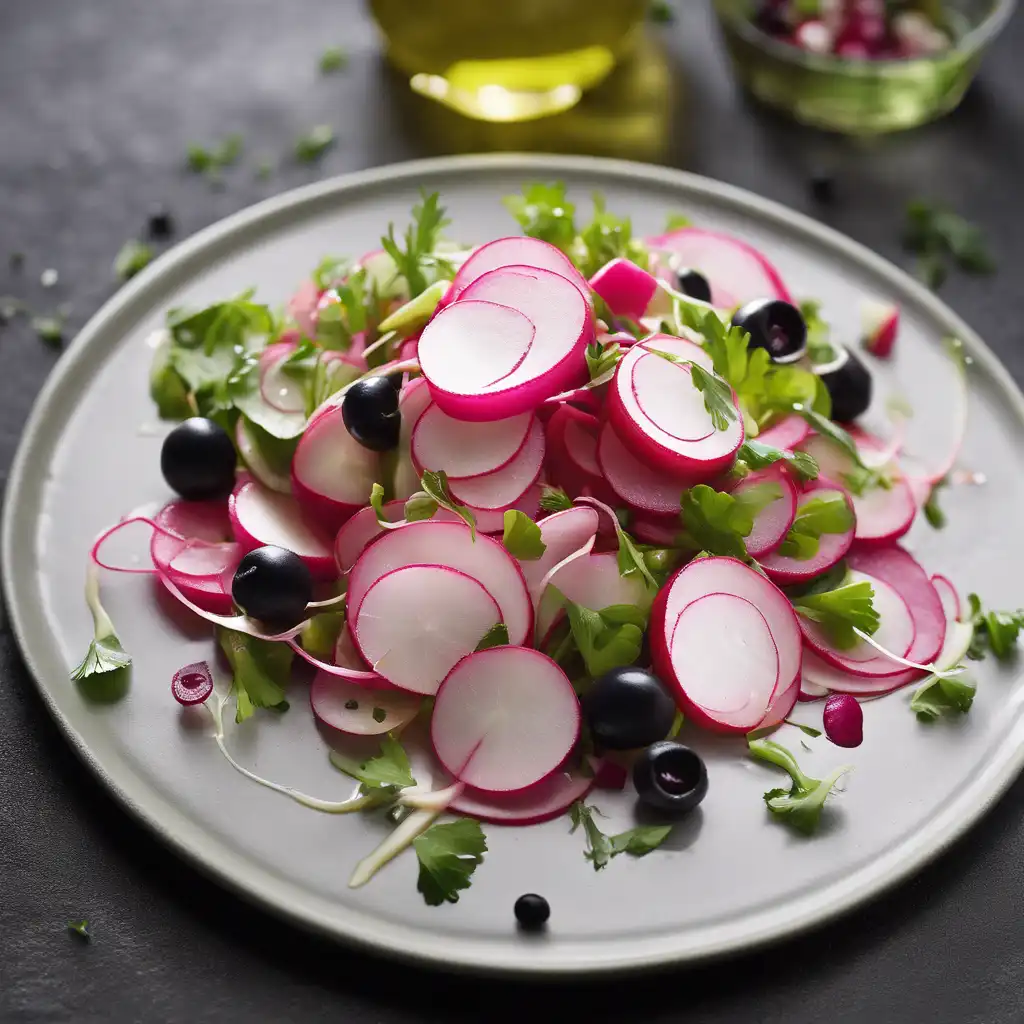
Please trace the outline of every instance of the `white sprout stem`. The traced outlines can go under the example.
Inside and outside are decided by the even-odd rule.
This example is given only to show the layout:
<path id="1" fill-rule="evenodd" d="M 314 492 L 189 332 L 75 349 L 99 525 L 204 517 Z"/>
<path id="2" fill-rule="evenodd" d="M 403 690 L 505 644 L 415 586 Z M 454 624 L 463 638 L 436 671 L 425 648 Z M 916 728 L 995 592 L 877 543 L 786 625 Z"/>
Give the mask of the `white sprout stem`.
<path id="1" fill-rule="evenodd" d="M 398 803 L 413 808 L 423 810 L 444 810 L 461 794 L 466 785 L 461 782 L 456 782 L 452 785 L 440 790 L 404 790 L 399 794 Z"/>
<path id="2" fill-rule="evenodd" d="M 86 602 L 91 614 L 94 625 L 94 639 L 101 641 L 117 635 L 113 624 L 101 602 L 99 590 L 99 567 L 91 557 L 86 565 L 86 576 L 84 592 Z"/>
<path id="3" fill-rule="evenodd" d="M 935 663 L 925 664 L 914 662 L 899 656 L 890 651 L 877 642 L 868 634 L 856 627 L 853 628 L 854 633 L 861 639 L 880 652 L 883 656 L 892 661 L 907 668 L 923 671 L 941 678 L 949 678 L 961 674 L 965 669 L 961 667 L 945 670 L 939 668 Z"/>
<path id="4" fill-rule="evenodd" d="M 306 607 L 307 614 L 311 610 L 322 611 L 331 609 L 335 609 L 339 610 L 344 608 L 347 595 L 343 593 L 330 598 L 315 602 L 310 602 Z"/>
<path id="5" fill-rule="evenodd" d="M 398 332 L 396 330 L 392 330 L 383 335 L 376 341 L 365 348 L 361 354 L 365 358 L 372 354 L 381 348 L 386 346 L 396 337 Z"/>
<path id="6" fill-rule="evenodd" d="M 442 812 L 444 808 L 432 808 L 415 811 L 406 818 L 391 832 L 377 848 L 357 864 L 348 882 L 349 888 L 357 888 L 367 883 L 379 870 L 410 845 L 414 839 L 425 831 Z"/>

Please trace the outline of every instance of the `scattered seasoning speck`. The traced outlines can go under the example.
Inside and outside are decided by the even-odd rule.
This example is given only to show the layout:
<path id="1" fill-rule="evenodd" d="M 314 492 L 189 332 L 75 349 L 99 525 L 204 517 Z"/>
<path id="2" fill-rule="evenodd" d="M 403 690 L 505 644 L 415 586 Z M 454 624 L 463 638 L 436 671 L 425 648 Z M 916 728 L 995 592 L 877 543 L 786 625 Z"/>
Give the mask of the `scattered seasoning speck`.
<path id="1" fill-rule="evenodd" d="M 91 941 L 91 934 L 88 928 L 88 923 L 86 920 L 76 921 L 69 920 L 67 923 L 67 930 L 72 934 L 77 936 L 86 942 Z"/>
<path id="2" fill-rule="evenodd" d="M 47 268 L 42 273 L 40 277 L 40 283 L 45 288 L 50 288 L 57 284 L 59 277 L 57 270 L 53 268 Z"/>
<path id="3" fill-rule="evenodd" d="M 21 270 L 25 262 L 25 253 L 18 251 L 14 251 L 10 253 L 8 260 L 10 269 L 16 272 Z"/>
<path id="4" fill-rule="evenodd" d="M 538 930 L 544 927 L 550 916 L 550 906 L 545 898 L 537 894 L 529 893 L 521 896 L 517 899 L 514 908 L 515 917 L 524 930 Z"/>
<path id="5" fill-rule="evenodd" d="M 152 261 L 154 254 L 149 246 L 134 239 L 130 239 L 125 242 L 114 261 L 113 269 L 116 277 L 121 281 L 126 281 L 134 276 Z"/>
<path id="6" fill-rule="evenodd" d="M 836 197 L 836 182 L 834 176 L 820 168 L 812 172 L 810 179 L 810 188 L 813 198 L 820 203 L 832 203 Z"/>
<path id="7" fill-rule="evenodd" d="M 159 239 L 166 238 L 174 233 L 174 224 L 172 216 L 166 207 L 160 205 L 153 208 L 149 215 L 147 224 L 150 237 Z"/>
<path id="8" fill-rule="evenodd" d="M 269 160 L 262 160 L 257 166 L 255 173 L 257 180 L 266 180 L 273 174 L 273 166 Z"/>
<path id="9" fill-rule="evenodd" d="M 314 127 L 305 135 L 299 138 L 295 145 L 295 159 L 302 163 L 312 163 L 319 159 L 334 143 L 335 139 L 334 132 L 331 126 L 326 124 L 321 124 Z"/>
<path id="10" fill-rule="evenodd" d="M 648 16 L 650 20 L 656 23 L 667 23 L 673 21 L 675 17 L 675 12 L 668 0 L 651 0 L 648 10 Z"/>
<path id="11" fill-rule="evenodd" d="M 350 699 L 345 702 L 344 708 L 348 710 L 357 710 L 359 706 L 358 701 L 354 699 Z"/>
<path id="12" fill-rule="evenodd" d="M 348 54 L 340 47 L 331 47 L 322 54 L 319 61 L 319 69 L 322 74 L 328 74 L 344 70 L 348 64 Z"/>
<path id="13" fill-rule="evenodd" d="M 378 723 L 383 723 L 387 715 L 386 710 L 375 706 L 372 710 L 372 716 L 374 721 Z"/>

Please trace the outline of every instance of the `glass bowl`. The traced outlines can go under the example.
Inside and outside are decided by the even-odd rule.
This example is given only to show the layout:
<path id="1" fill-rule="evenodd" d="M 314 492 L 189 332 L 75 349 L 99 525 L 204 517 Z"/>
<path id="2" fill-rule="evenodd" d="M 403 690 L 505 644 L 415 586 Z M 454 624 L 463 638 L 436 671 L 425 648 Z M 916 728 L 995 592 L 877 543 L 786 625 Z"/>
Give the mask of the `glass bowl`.
<path id="1" fill-rule="evenodd" d="M 942 116 L 958 106 L 974 76 L 987 45 L 1001 32 L 1016 6 L 1016 0 L 945 0 L 945 8 L 956 35 L 954 46 L 939 55 L 893 60 L 859 60 L 812 53 L 764 34 L 749 21 L 753 0 L 712 0 L 736 76 L 757 99 L 788 113 L 803 123 L 848 134 L 875 134 L 911 128 Z"/>

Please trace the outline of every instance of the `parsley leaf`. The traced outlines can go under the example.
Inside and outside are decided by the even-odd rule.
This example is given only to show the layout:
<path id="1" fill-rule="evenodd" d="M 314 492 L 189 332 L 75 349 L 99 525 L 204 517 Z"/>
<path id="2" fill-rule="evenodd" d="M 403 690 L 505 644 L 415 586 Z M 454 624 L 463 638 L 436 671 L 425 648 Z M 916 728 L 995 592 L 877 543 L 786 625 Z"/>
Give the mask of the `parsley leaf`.
<path id="1" fill-rule="evenodd" d="M 403 247 L 395 237 L 393 224 L 389 224 L 388 234 L 381 239 L 382 247 L 393 260 L 400 276 L 407 282 L 411 298 L 418 297 L 438 275 L 437 270 L 444 262 L 434 255 L 442 230 L 449 222 L 445 216 L 445 209 L 440 205 L 438 192 L 427 194 L 423 191 L 421 202 L 412 208 L 412 223 L 406 228 Z"/>
<path id="2" fill-rule="evenodd" d="M 153 251 L 149 246 L 135 239 L 129 239 L 123 245 L 116 256 L 113 266 L 114 274 L 118 280 L 124 282 L 134 276 L 148 265 L 153 259 Z"/>
<path id="3" fill-rule="evenodd" d="M 665 224 L 665 231 L 669 232 L 692 226 L 693 222 L 691 218 L 681 213 L 675 212 L 666 215 Z"/>
<path id="4" fill-rule="evenodd" d="M 811 454 L 803 452 L 791 452 L 753 440 L 747 440 L 737 452 L 737 460 L 753 471 L 761 470 L 781 461 L 803 482 L 817 479 L 819 472 L 818 464 Z"/>
<path id="5" fill-rule="evenodd" d="M 999 660 L 1004 660 L 1016 653 L 1019 634 L 1024 624 L 1024 609 L 1014 612 L 984 611 L 981 600 L 976 593 L 967 596 L 970 615 L 969 621 L 974 626 L 974 635 L 968 654 L 973 660 L 982 660 L 989 649 Z"/>
<path id="6" fill-rule="evenodd" d="M 711 418 L 713 426 L 718 430 L 727 430 L 730 423 L 735 422 L 738 416 L 729 384 L 715 373 L 710 372 L 696 362 L 684 359 L 671 353 L 653 348 L 647 348 L 650 352 L 674 364 L 689 368 L 693 386 L 703 394 L 705 408 Z"/>
<path id="7" fill-rule="evenodd" d="M 627 217 L 619 217 L 607 211 L 604 198 L 598 191 L 592 195 L 594 214 L 592 221 L 581 230 L 574 247 L 574 260 L 583 275 L 588 279 L 613 259 L 621 257 L 631 261 L 646 270 L 649 262 L 646 247 L 638 240 L 633 240 L 631 220 Z"/>
<path id="8" fill-rule="evenodd" d="M 110 702 L 120 699 L 127 691 L 130 680 L 129 669 L 133 661 L 125 651 L 117 635 L 112 622 L 101 601 L 99 591 L 99 574 L 97 565 L 90 559 L 86 569 L 85 599 L 93 619 L 94 635 L 84 658 L 70 673 L 70 678 L 78 684 L 81 691 L 88 699 L 103 702 Z"/>
<path id="9" fill-rule="evenodd" d="M 539 502 L 539 507 L 543 510 L 549 512 L 556 512 L 568 510 L 574 506 L 572 500 L 564 490 L 560 488 L 545 486 L 542 491 L 542 495 Z"/>
<path id="10" fill-rule="evenodd" d="M 423 492 L 439 506 L 447 509 L 460 517 L 469 526 L 473 540 L 476 540 L 476 523 L 474 514 L 470 509 L 454 500 L 450 494 L 447 475 L 444 471 L 425 471 L 421 479 L 421 485 Z"/>
<path id="11" fill-rule="evenodd" d="M 858 629 L 870 635 L 876 632 L 880 624 L 880 618 L 873 604 L 874 593 L 871 584 L 866 581 L 853 582 L 844 582 L 832 589 L 815 593 L 808 593 L 794 601 L 794 609 L 806 618 L 818 623 L 824 627 L 833 643 L 841 649 L 851 649 L 860 641 L 853 629 Z"/>
<path id="12" fill-rule="evenodd" d="M 563 182 L 546 183 L 538 182 L 525 186 L 522 195 L 505 196 L 504 205 L 515 218 L 526 235 L 546 241 L 568 254 L 576 236 L 576 229 L 574 220 L 575 206 L 566 199 L 566 188 Z"/>
<path id="13" fill-rule="evenodd" d="M 85 920 L 76 921 L 68 920 L 67 924 L 67 928 L 69 932 L 79 937 L 88 943 L 92 937 L 88 927 L 88 922 Z"/>
<path id="14" fill-rule="evenodd" d="M 800 505 L 793 524 L 778 551 L 782 556 L 805 560 L 811 558 L 818 553 L 820 537 L 825 534 L 844 534 L 855 526 L 855 516 L 846 498 L 842 494 L 836 493 L 828 497 L 816 497 Z"/>
<path id="15" fill-rule="evenodd" d="M 594 866 L 595 871 L 601 870 L 616 856 L 622 853 L 628 853 L 634 856 L 643 856 L 659 847 L 672 831 L 672 826 L 642 826 L 611 836 L 605 835 L 595 821 L 595 815 L 601 815 L 599 808 L 588 806 L 582 801 L 578 801 L 570 807 L 570 816 L 572 823 L 570 834 L 575 833 L 582 825 L 587 845 L 584 855 Z"/>
<path id="16" fill-rule="evenodd" d="M 633 539 L 623 528 L 618 516 L 616 515 L 614 525 L 618 542 L 618 549 L 617 562 L 620 575 L 625 576 L 639 574 L 643 579 L 648 589 L 651 593 L 657 592 L 659 585 L 652 574 L 645 558 Z"/>
<path id="17" fill-rule="evenodd" d="M 233 672 L 232 690 L 236 699 L 236 722 L 241 723 L 251 716 L 256 708 L 276 708 L 284 712 L 288 707 L 284 688 L 289 681 L 294 652 L 285 644 L 265 640 L 222 627 L 217 627 L 217 638 Z"/>
<path id="18" fill-rule="evenodd" d="M 383 801 L 393 799 L 401 789 L 416 786 L 416 781 L 412 774 L 408 757 L 402 744 L 389 732 L 381 741 L 380 753 L 360 763 L 335 750 L 330 751 L 329 758 L 334 767 L 359 781 L 362 793 L 379 795 Z"/>
<path id="19" fill-rule="evenodd" d="M 618 342 L 611 342 L 604 344 L 596 341 L 589 344 L 585 351 L 585 357 L 591 382 L 598 380 L 613 370 L 621 358 L 622 354 L 621 347 Z"/>
<path id="20" fill-rule="evenodd" d="M 989 274 L 995 271 L 995 262 L 988 250 L 982 230 L 975 224 L 956 214 L 944 205 L 924 200 L 915 200 L 908 205 L 904 238 L 904 246 L 919 257 L 919 273 L 930 288 L 937 288 L 942 284 L 947 274 L 947 261 L 951 259 L 965 272 L 977 274 Z"/>
<path id="21" fill-rule="evenodd" d="M 742 504 L 731 494 L 720 492 L 704 483 L 685 490 L 681 497 L 681 518 L 687 533 L 687 539 L 694 548 L 714 554 L 746 560 L 747 552 L 744 540 L 753 529 L 753 517 L 749 509 Z"/>
<path id="22" fill-rule="evenodd" d="M 475 652 L 486 650 L 498 646 L 505 646 L 511 643 L 507 626 L 502 621 L 489 629 L 475 648 Z"/>
<path id="23" fill-rule="evenodd" d="M 831 342 L 831 328 L 821 315 L 821 304 L 818 300 L 809 299 L 799 302 L 799 308 L 807 326 L 807 354 L 813 365 L 818 366 L 832 362 L 836 357 L 836 352 Z"/>
<path id="24" fill-rule="evenodd" d="M 847 431 L 824 415 L 812 408 L 800 403 L 796 403 L 791 410 L 806 420 L 815 431 L 839 448 L 852 459 L 856 467 L 869 473 L 878 473 L 864 465 L 859 451 L 854 440 Z"/>
<path id="25" fill-rule="evenodd" d="M 770 812 L 801 833 L 809 836 L 816 830 L 827 798 L 842 775 L 851 770 L 849 766 L 840 767 L 823 780 L 812 779 L 803 773 L 792 754 L 785 748 L 771 740 L 765 739 L 748 740 L 748 746 L 752 756 L 783 769 L 791 776 L 792 782 L 790 790 L 774 789 L 764 794 L 765 803 Z"/>
<path id="26" fill-rule="evenodd" d="M 558 595 L 565 605 L 573 640 L 583 659 L 588 675 L 596 679 L 612 669 L 633 664 L 640 655 L 647 618 L 644 612 L 630 606 L 613 606 L 602 611 L 594 611 Z"/>
<path id="27" fill-rule="evenodd" d="M 421 490 L 412 494 L 406 501 L 404 508 L 404 517 L 407 523 L 431 519 L 438 510 L 438 502 Z"/>
<path id="28" fill-rule="evenodd" d="M 341 47 L 335 46 L 327 49 L 323 52 L 319 60 L 319 71 L 323 74 L 329 74 L 344 70 L 348 64 L 348 55 Z"/>
<path id="29" fill-rule="evenodd" d="M 519 510 L 507 509 L 504 514 L 503 546 L 518 560 L 535 560 L 540 558 L 546 550 L 546 545 L 542 539 L 540 528 L 532 519 Z"/>
<path id="30" fill-rule="evenodd" d="M 210 149 L 198 144 L 189 144 L 187 151 L 187 163 L 190 170 L 198 174 L 205 174 L 214 179 L 221 169 L 236 163 L 241 154 L 243 147 L 243 138 L 239 133 L 227 135 L 220 144 Z"/>
<path id="31" fill-rule="evenodd" d="M 457 903 L 459 899 L 459 892 L 470 886 L 472 876 L 487 850 L 486 838 L 478 821 L 466 817 L 450 823 L 435 824 L 412 841 L 420 866 L 417 888 L 428 905 L 437 906 L 447 902 Z"/>
<path id="32" fill-rule="evenodd" d="M 327 124 L 318 124 L 296 140 L 294 147 L 294 157 L 300 163 L 312 163 L 318 160 L 336 142 L 333 128 Z"/>
<path id="33" fill-rule="evenodd" d="M 913 694 L 909 708 L 923 721 L 931 721 L 948 714 L 963 714 L 968 712 L 972 705 L 976 690 L 976 686 L 970 678 L 964 675 L 953 677 L 936 676 L 932 675 Z"/>

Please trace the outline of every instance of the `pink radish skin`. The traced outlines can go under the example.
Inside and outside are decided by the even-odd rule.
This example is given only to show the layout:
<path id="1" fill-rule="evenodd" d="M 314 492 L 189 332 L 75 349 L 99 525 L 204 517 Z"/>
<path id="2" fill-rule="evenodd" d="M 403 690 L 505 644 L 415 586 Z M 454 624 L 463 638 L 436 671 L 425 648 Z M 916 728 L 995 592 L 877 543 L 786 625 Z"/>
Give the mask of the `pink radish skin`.
<path id="1" fill-rule="evenodd" d="M 327 727 L 349 735 L 372 736 L 381 734 L 408 724 L 418 713 L 421 703 L 419 696 L 398 690 L 377 691 L 371 695 L 366 688 L 321 671 L 315 676 L 310 689 L 311 708 L 317 720 Z"/>
<path id="2" fill-rule="evenodd" d="M 662 351 L 712 371 L 711 359 L 701 347 L 687 340 L 657 335 L 630 349 L 618 364 L 608 395 L 608 415 L 616 433 L 640 459 L 660 471 L 709 479 L 728 466 L 744 438 L 742 419 L 733 395 L 736 417 L 724 431 L 716 430 L 704 402 L 704 397 L 692 382 L 690 368 L 670 362 L 651 350 Z"/>
<path id="3" fill-rule="evenodd" d="M 785 538 L 795 519 L 798 500 L 797 490 L 788 474 L 777 466 L 747 476 L 732 492 L 734 496 L 740 496 L 746 491 L 764 484 L 773 484 L 780 488 L 781 494 L 757 514 L 751 534 L 746 539 L 747 554 L 759 559 L 775 550 Z"/>
<path id="4" fill-rule="evenodd" d="M 638 573 L 622 577 L 618 567 L 618 557 L 616 552 L 602 552 L 568 562 L 553 575 L 550 581 L 567 599 L 593 610 L 599 610 L 615 605 L 645 605 L 648 601 L 644 584 Z"/>
<path id="5" fill-rule="evenodd" d="M 539 477 L 543 464 L 545 452 L 544 431 L 539 421 L 534 419 L 531 423 L 527 439 L 520 451 L 506 466 L 491 473 L 449 481 L 451 494 L 457 501 L 475 508 L 490 510 L 505 509 L 523 498 Z"/>
<path id="6" fill-rule="evenodd" d="M 873 355 L 881 359 L 887 359 L 891 357 L 898 335 L 900 319 L 900 307 L 894 304 L 875 301 L 865 301 L 862 306 L 862 341 L 865 348 Z"/>
<path id="7" fill-rule="evenodd" d="M 451 671 L 438 690 L 431 722 L 431 738 L 437 758 L 451 775 L 470 786 L 488 793 L 510 793 L 529 789 L 558 771 L 577 743 L 581 722 L 579 702 L 567 676 L 555 662 L 535 649 L 503 645 L 466 656 Z"/>
<path id="8" fill-rule="evenodd" d="M 854 538 L 854 527 L 842 534 L 825 534 L 820 537 L 818 553 L 807 559 L 799 559 L 782 555 L 777 552 L 768 555 L 761 559 L 761 565 L 770 579 L 779 584 L 785 585 L 809 581 L 839 562 L 850 549 Z M 797 515 L 801 506 L 816 498 L 840 495 L 852 509 L 849 495 L 830 481 L 820 477 L 815 481 L 809 482 L 798 498 Z"/>
<path id="9" fill-rule="evenodd" d="M 347 614 L 352 623 L 367 590 L 377 579 L 394 569 L 410 565 L 442 565 L 462 572 L 478 581 L 497 603 L 513 644 L 521 644 L 530 636 L 533 624 L 533 607 L 521 569 L 516 561 L 497 540 L 478 533 L 475 542 L 464 523 L 445 523 L 428 520 L 413 523 L 382 535 L 364 551 L 349 574 Z"/>
<path id="10" fill-rule="evenodd" d="M 837 693 L 827 699 L 823 713 L 823 723 L 825 734 L 832 743 L 840 747 L 851 748 L 858 747 L 863 741 L 863 712 L 859 703 L 851 694 Z"/>
<path id="11" fill-rule="evenodd" d="M 292 464 L 292 483 L 295 497 L 307 518 L 318 527 L 333 534 L 342 523 L 367 503 L 374 483 L 379 475 L 379 459 L 375 453 L 361 446 L 352 438 L 344 424 L 341 405 L 337 404 L 325 409 L 313 418 L 299 442 Z"/>
<path id="12" fill-rule="evenodd" d="M 311 280 L 303 282 L 289 300 L 287 306 L 288 314 L 296 323 L 300 331 L 309 338 L 315 338 L 317 325 L 316 309 L 320 298 L 320 292 L 315 282 Z"/>
<path id="13" fill-rule="evenodd" d="M 671 308 L 671 301 L 667 293 L 660 286 L 657 278 L 625 258 L 615 258 L 599 270 L 590 280 L 590 288 L 603 299 L 613 314 L 638 320 L 645 316 L 667 314 Z"/>
<path id="14" fill-rule="evenodd" d="M 598 460 L 605 479 L 617 496 L 633 508 L 638 510 L 656 515 L 672 515 L 679 511 L 682 492 L 697 482 L 693 477 L 673 476 L 651 468 L 636 458 L 619 437 L 612 425 L 608 423 L 603 427 L 598 447 Z"/>
<path id="15" fill-rule="evenodd" d="M 931 582 L 940 599 L 945 614 L 948 621 L 959 621 L 963 614 L 963 606 L 956 588 L 948 578 L 942 575 L 936 574 L 931 577 Z"/>
<path id="16" fill-rule="evenodd" d="M 350 630 L 361 655 L 373 670 L 399 688 L 418 694 L 433 695 L 444 678 L 459 659 L 472 652 L 486 633 L 502 620 L 498 606 L 479 582 L 468 575 L 446 567 L 434 565 L 414 565 L 395 569 L 380 578 L 366 591 L 354 620 L 349 618 Z"/>
<path id="17" fill-rule="evenodd" d="M 757 726 L 757 730 L 773 729 L 782 724 L 792 712 L 801 694 L 801 683 L 798 677 L 783 691 L 776 693 L 763 720 Z"/>
<path id="18" fill-rule="evenodd" d="M 304 522 L 296 501 L 288 496 L 273 492 L 250 480 L 240 483 L 229 499 L 229 514 L 235 539 L 245 553 L 263 545 L 275 545 L 292 551 L 303 560 L 316 580 L 329 581 L 336 579 L 338 572 L 330 546 L 323 537 Z"/>
<path id="19" fill-rule="evenodd" d="M 343 625 L 336 642 L 334 654 L 334 663 L 325 662 L 304 650 L 293 641 L 289 644 L 295 653 L 308 663 L 323 673 L 337 679 L 342 679 L 364 690 L 396 690 L 393 684 L 371 670 L 358 651 L 349 631 L 347 624 Z"/>
<path id="20" fill-rule="evenodd" d="M 491 271 L 511 266 L 537 268 L 552 272 L 573 283 L 589 302 L 589 286 L 570 259 L 560 250 L 549 243 L 534 238 L 518 236 L 509 236 L 494 240 L 476 249 L 457 272 L 450 288 L 441 301 L 441 308 L 454 301 L 474 282 Z"/>
<path id="21" fill-rule="evenodd" d="M 805 441 L 811 432 L 810 425 L 801 417 L 795 414 L 789 414 L 774 425 L 761 432 L 756 438 L 758 442 L 776 447 L 785 450 L 792 450 Z"/>
<path id="22" fill-rule="evenodd" d="M 232 574 L 243 554 L 242 548 L 230 539 L 232 535 L 231 522 L 226 503 L 173 501 L 156 514 L 154 522 L 180 536 L 180 540 L 155 530 L 150 543 L 150 553 L 153 563 L 161 574 L 171 579 L 191 601 L 207 611 L 219 614 L 231 614 L 233 604 L 230 589 L 224 585 L 226 574 Z M 206 545 L 189 548 L 186 543 L 193 538 L 216 543 L 216 547 Z"/>
<path id="23" fill-rule="evenodd" d="M 793 301 L 778 272 L 764 256 L 748 244 L 726 234 L 695 227 L 684 227 L 672 232 L 647 239 L 647 245 L 669 259 L 673 265 L 697 270 L 705 276 L 712 288 L 712 304 L 721 309 L 732 309 L 756 298 L 776 298 L 789 302 Z"/>
<path id="24" fill-rule="evenodd" d="M 412 432 L 411 447 L 414 464 L 420 469 L 443 470 L 450 480 L 475 477 L 496 472 L 509 465 L 523 449 L 530 436 L 533 419 L 528 412 L 510 419 L 471 424 L 451 418 L 435 405 L 430 405 L 419 418 Z"/>
<path id="25" fill-rule="evenodd" d="M 531 787 L 523 793 L 511 794 L 495 794 L 485 793 L 466 787 L 449 805 L 449 811 L 465 815 L 490 824 L 513 826 L 525 826 L 545 822 L 561 815 L 575 802 L 584 798 L 595 785 L 598 777 L 590 778 L 579 773 L 556 772 L 549 778 Z"/>
<path id="26" fill-rule="evenodd" d="M 208 699 L 214 688 L 213 678 L 209 665 L 205 660 L 184 666 L 175 673 L 172 679 L 171 692 L 177 702 L 184 706 L 192 706 L 202 703 Z"/>

